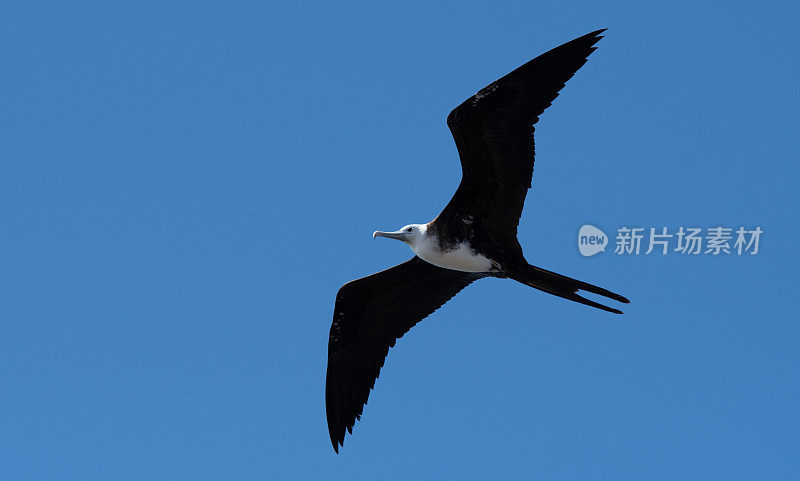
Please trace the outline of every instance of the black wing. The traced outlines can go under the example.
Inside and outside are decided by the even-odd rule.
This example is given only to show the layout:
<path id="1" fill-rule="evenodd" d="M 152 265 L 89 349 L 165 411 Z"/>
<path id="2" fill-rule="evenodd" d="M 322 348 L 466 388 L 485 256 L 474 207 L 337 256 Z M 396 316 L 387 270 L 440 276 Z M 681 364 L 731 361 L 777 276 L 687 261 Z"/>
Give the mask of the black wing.
<path id="1" fill-rule="evenodd" d="M 349 282 L 342 287 L 337 294 L 332 325 L 330 329 L 326 386 L 326 407 L 329 432 L 334 449 L 338 452 L 338 446 L 343 444 L 346 429 L 352 433 L 352 427 L 361 414 L 390 347 L 412 327 L 441 306 L 465 287 L 483 275 L 440 268 L 415 257 L 409 261 L 375 274 Z"/>
<path id="2" fill-rule="evenodd" d="M 518 246 L 516 234 L 526 194 L 531 185 L 534 157 L 534 125 L 544 110 L 551 104 L 565 84 L 586 61 L 588 56 L 597 48 L 592 46 L 601 38 L 602 29 L 585 35 L 546 52 L 492 83 L 464 102 L 449 114 L 447 121 L 458 149 L 463 173 L 461 182 L 454 196 L 432 224 L 449 238 L 463 236 L 463 218 L 474 218 L 475 222 L 468 221 L 470 231 L 480 229 L 494 244 Z"/>

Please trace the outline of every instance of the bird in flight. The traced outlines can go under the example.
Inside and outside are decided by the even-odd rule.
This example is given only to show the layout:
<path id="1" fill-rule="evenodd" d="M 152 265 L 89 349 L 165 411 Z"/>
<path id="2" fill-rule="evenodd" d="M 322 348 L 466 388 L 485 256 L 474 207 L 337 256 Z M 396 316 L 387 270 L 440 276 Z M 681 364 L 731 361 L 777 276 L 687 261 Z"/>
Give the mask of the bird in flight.
<path id="1" fill-rule="evenodd" d="M 346 283 L 337 293 L 329 341 L 325 397 L 329 435 L 336 453 L 360 416 L 390 348 L 409 330 L 471 283 L 483 277 L 509 278 L 550 294 L 620 315 L 619 310 L 582 297 L 576 292 L 585 291 L 625 303 L 629 300 L 611 291 L 531 265 L 526 261 L 517 238 L 517 229 L 527 191 L 531 186 L 534 158 L 534 125 L 565 84 L 588 59 L 605 28 L 572 40 L 537 57 L 479 91 L 448 114 L 447 122 L 455 141 L 462 166 L 462 179 L 452 199 L 434 220 L 426 224 L 411 224 L 393 232 L 377 231 L 372 235 L 399 240 L 407 244 L 416 255 L 410 260 L 384 271 Z"/>

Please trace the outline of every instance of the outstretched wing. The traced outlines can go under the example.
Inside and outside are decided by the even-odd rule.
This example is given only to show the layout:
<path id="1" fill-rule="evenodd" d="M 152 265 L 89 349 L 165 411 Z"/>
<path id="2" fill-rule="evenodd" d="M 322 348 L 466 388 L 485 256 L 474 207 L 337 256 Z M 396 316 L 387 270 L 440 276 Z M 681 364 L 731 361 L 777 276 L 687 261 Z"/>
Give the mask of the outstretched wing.
<path id="1" fill-rule="evenodd" d="M 346 429 L 352 433 L 352 427 L 361 414 L 390 347 L 412 327 L 441 306 L 465 287 L 483 275 L 440 268 L 415 257 L 387 270 L 346 283 L 337 294 L 332 325 L 330 329 L 326 386 L 326 407 L 329 432 L 334 449 L 338 452 L 339 445 L 343 445 Z"/>
<path id="2" fill-rule="evenodd" d="M 534 158 L 534 125 L 565 84 L 586 61 L 588 56 L 597 48 L 592 46 L 601 39 L 602 29 L 572 40 L 541 55 L 487 86 L 453 110 L 446 120 L 456 143 L 462 166 L 462 180 L 453 198 L 433 223 L 442 232 L 464 229 L 464 218 L 477 220 L 474 225 L 470 222 L 470 229 L 479 229 L 497 244 L 516 245 L 517 229 L 527 191 L 531 186 Z"/>

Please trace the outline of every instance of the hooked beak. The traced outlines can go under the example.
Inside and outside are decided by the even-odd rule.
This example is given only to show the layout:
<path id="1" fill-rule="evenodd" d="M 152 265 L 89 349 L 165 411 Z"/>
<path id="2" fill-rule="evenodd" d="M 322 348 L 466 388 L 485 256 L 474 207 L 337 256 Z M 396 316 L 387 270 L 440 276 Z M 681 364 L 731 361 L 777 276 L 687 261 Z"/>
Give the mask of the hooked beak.
<path id="1" fill-rule="evenodd" d="M 406 236 L 403 231 L 388 232 L 378 231 L 373 232 L 373 238 L 379 237 L 383 237 L 400 240 L 405 241 Z"/>

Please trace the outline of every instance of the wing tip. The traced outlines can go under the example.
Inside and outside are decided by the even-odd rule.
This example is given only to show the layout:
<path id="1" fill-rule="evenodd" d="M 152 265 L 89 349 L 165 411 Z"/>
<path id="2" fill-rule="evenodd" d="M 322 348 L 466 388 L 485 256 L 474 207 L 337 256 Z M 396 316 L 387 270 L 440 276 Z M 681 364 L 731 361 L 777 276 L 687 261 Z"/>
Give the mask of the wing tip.
<path id="1" fill-rule="evenodd" d="M 602 28 L 597 30 L 596 30 L 579 37 L 567 43 L 573 43 L 573 45 L 579 44 L 583 44 L 584 42 L 588 42 L 588 46 L 590 46 L 589 54 L 598 48 L 596 47 L 591 47 L 605 37 L 605 35 L 601 35 L 609 29 L 606 28 Z"/>
<path id="2" fill-rule="evenodd" d="M 345 425 L 341 424 L 340 420 L 332 420 L 329 415 L 328 424 L 328 428 L 330 440 L 333 448 L 336 454 L 339 454 L 339 447 L 343 446 L 346 433 Z"/>
<path id="3" fill-rule="evenodd" d="M 335 429 L 333 425 L 329 422 L 329 435 L 332 446 L 336 454 L 339 454 L 339 448 L 343 447 L 347 432 L 349 432 L 352 436 L 352 428 L 356 421 L 349 425 L 345 424 L 339 426 Z"/>
<path id="4" fill-rule="evenodd" d="M 584 37 L 597 37 L 598 40 L 604 37 L 601 35 L 602 34 L 608 30 L 608 28 L 601 28 L 584 35 Z"/>

